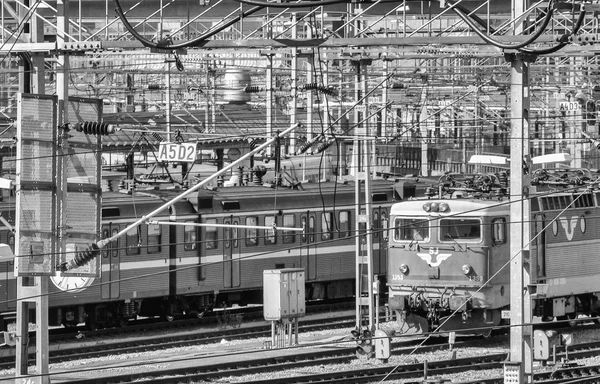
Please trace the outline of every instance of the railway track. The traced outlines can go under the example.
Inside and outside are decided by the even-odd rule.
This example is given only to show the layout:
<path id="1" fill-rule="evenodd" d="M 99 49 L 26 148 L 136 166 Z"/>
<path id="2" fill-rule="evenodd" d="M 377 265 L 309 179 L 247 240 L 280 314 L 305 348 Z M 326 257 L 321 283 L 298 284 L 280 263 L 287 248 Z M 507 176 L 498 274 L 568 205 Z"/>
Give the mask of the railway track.
<path id="1" fill-rule="evenodd" d="M 210 344 L 217 344 L 224 339 L 232 338 L 239 339 L 247 339 L 271 336 L 271 327 L 261 324 L 254 326 L 248 326 L 208 331 L 204 331 L 196 327 L 191 331 L 176 335 L 169 334 L 148 336 L 117 341 L 108 341 L 103 337 L 95 335 L 93 339 L 77 342 L 72 335 L 68 343 L 63 343 L 56 347 L 51 346 L 50 363 L 54 363 L 119 354 L 133 353 L 154 350 Z M 301 322 L 300 332 L 308 332 L 327 329 L 353 327 L 355 320 L 354 316 L 341 316 L 325 320 L 321 319 L 307 320 Z M 14 355 L 0 356 L 0 369 L 9 369 L 14 367 Z M 31 353 L 29 358 L 34 359 L 35 355 Z"/>
<path id="2" fill-rule="evenodd" d="M 412 380 L 421 382 L 426 372 L 430 376 L 442 376 L 465 371 L 501 369 L 508 356 L 506 352 L 431 362 L 416 362 L 394 366 L 370 363 L 360 365 L 359 369 L 340 369 L 339 366 L 347 365 L 355 359 L 355 346 L 346 347 L 288 348 L 274 350 L 264 350 L 260 352 L 241 351 L 240 354 L 250 358 L 236 360 L 235 354 L 225 352 L 220 355 L 211 355 L 212 360 L 220 358 L 221 362 L 211 362 L 208 355 L 183 360 L 183 365 L 176 368 L 162 368 L 152 372 L 132 373 L 94 378 L 69 379 L 69 382 L 82 384 L 130 382 L 175 383 L 184 382 L 225 380 L 229 377 L 253 375 L 261 375 L 260 380 L 242 379 L 245 384 L 265 383 L 269 384 L 282 383 L 366 383 L 397 380 Z M 600 375 L 600 367 L 567 366 L 547 372 L 538 373 L 534 376 L 535 382 L 565 383 L 575 379 L 582 380 Z M 568 355 L 572 360 L 598 355 L 600 351 L 600 342 L 571 345 Z M 394 355 L 405 355 L 411 353 L 420 340 L 392 344 Z M 442 350 L 448 350 L 448 344 L 421 345 L 418 352 Z M 498 384 L 505 382 L 503 377 L 490 377 L 461 384 L 475 383 Z M 318 366 L 322 371 L 324 367 L 331 367 L 327 373 L 313 374 L 297 374 Z M 295 373 L 272 378 L 264 377 L 269 375 L 273 376 L 274 371 Z M 455 345 L 457 349 L 473 345 L 473 342 L 462 342 Z M 562 358 L 566 354 L 559 349 L 557 357 Z M 490 339 L 475 342 L 480 344 L 490 342 Z"/>

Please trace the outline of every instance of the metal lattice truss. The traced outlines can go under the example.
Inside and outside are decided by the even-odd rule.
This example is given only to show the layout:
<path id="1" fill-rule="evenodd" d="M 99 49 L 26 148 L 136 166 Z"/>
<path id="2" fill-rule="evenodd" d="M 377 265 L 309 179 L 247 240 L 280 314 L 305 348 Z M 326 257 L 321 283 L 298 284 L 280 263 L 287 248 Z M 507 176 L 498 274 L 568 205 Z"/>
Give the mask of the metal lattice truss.
<path id="1" fill-rule="evenodd" d="M 600 7 L 595 1 L 538 2 L 512 16 L 507 2 L 485 1 L 478 3 L 465 1 L 325 3 L 308 2 L 212 1 L 69 1 L 69 31 L 58 31 L 56 20 L 66 13 L 47 3 L 30 1 L 28 6 L 20 0 L 13 2 L 3 1 L 2 38 L 4 54 L 1 108 L 9 122 L 24 55 L 44 55 L 47 92 L 53 93 L 57 54 L 70 54 L 70 95 L 104 99 L 106 119 L 127 129 L 162 129 L 165 125 L 218 136 L 221 126 L 242 126 L 244 138 L 264 137 L 265 123 L 256 123 L 254 128 L 244 127 L 244 119 L 265 121 L 272 131 L 299 121 L 306 130 L 304 138 L 352 135 L 354 128 L 371 121 L 372 133 L 391 145 L 407 141 L 438 140 L 452 146 L 462 139 L 477 149 L 507 141 L 510 111 L 510 67 L 503 54 L 516 51 L 537 56 L 530 73 L 532 116 L 536 124 L 532 134 L 541 148 L 582 140 L 578 130 L 596 133 L 595 104 L 600 92 L 596 15 Z M 243 70 L 249 77 L 234 90 L 243 94 L 251 112 L 240 117 L 222 106 L 227 102 L 232 70 Z M 169 122 L 162 119 L 169 104 L 174 111 Z M 52 35 L 60 35 L 65 42 L 53 43 Z M 116 7 L 121 15 L 108 17 Z M 33 36 L 43 30 L 43 38 Z"/>

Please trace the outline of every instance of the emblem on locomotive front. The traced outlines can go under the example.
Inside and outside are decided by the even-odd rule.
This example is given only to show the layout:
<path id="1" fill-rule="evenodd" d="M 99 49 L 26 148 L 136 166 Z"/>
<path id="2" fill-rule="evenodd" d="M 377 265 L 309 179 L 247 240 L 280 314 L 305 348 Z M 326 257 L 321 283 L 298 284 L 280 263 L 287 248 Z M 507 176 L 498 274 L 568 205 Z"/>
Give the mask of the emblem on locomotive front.
<path id="1" fill-rule="evenodd" d="M 438 267 L 445 260 L 449 258 L 453 254 L 449 253 L 439 253 L 439 249 L 436 247 L 430 247 L 428 253 L 417 253 L 417 256 L 427 263 L 430 267 Z"/>
<path id="2" fill-rule="evenodd" d="M 565 231 L 566 237 L 570 242 L 573 238 L 574 233 L 576 226 L 577 228 L 577 222 L 579 218 L 576 216 L 572 216 L 569 222 L 566 217 L 560 217 L 560 221 L 561 225 Z"/>

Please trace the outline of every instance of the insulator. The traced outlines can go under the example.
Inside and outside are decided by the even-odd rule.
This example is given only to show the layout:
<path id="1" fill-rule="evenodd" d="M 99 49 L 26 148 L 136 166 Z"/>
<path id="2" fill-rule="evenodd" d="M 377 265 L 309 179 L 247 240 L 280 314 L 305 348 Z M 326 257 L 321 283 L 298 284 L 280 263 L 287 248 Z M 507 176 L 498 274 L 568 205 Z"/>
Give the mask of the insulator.
<path id="1" fill-rule="evenodd" d="M 307 83 L 306 85 L 305 83 L 304 89 L 307 90 L 312 90 L 317 89 L 318 85 L 315 83 Z"/>
<path id="2" fill-rule="evenodd" d="M 56 267 L 62 272 L 65 272 L 85 265 L 88 263 L 100 254 L 99 246 L 95 243 L 92 243 L 90 248 L 81 251 L 77 251 L 73 259 L 68 262 L 62 263 Z"/>
<path id="3" fill-rule="evenodd" d="M 393 84 L 392 82 L 392 87 L 390 88 L 395 89 L 402 89 L 404 88 L 404 84 L 399 82 L 394 82 Z"/>
<path id="4" fill-rule="evenodd" d="M 258 147 L 258 143 L 256 139 L 251 139 L 248 141 L 250 149 L 253 150 L 257 148 Z"/>
<path id="5" fill-rule="evenodd" d="M 305 142 L 301 147 L 296 153 L 296 155 L 298 155 L 302 154 L 306 152 L 310 149 L 313 144 L 312 142 Z"/>
<path id="6" fill-rule="evenodd" d="M 319 91 L 328 96 L 334 96 L 337 94 L 333 88 L 321 86 L 319 89 Z"/>
<path id="7" fill-rule="evenodd" d="M 91 122 L 85 121 L 87 122 L 82 122 L 75 124 L 75 129 L 80 132 L 87 134 L 98 135 L 106 135 L 114 133 L 118 130 L 115 127 L 106 123 Z"/>
<path id="8" fill-rule="evenodd" d="M 148 84 L 147 89 L 150 90 L 158 90 L 162 89 L 162 86 L 159 84 Z"/>
<path id="9" fill-rule="evenodd" d="M 334 144 L 335 140 L 336 139 L 331 139 L 331 140 L 324 142 L 320 143 L 317 148 L 317 153 L 320 153 L 326 150 Z"/>
<path id="10" fill-rule="evenodd" d="M 244 88 L 244 92 L 247 93 L 256 93 L 260 92 L 261 88 L 258 86 L 247 86 Z"/>
<path id="11" fill-rule="evenodd" d="M 152 132 L 151 135 L 154 139 L 160 142 L 165 141 L 163 137 L 158 133 L 156 132 Z"/>

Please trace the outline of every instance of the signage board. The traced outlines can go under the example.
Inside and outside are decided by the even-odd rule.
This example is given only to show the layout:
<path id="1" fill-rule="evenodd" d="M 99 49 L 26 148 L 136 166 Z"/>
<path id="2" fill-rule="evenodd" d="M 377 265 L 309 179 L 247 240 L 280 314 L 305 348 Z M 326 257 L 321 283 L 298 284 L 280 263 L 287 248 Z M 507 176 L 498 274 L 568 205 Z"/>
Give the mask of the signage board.
<path id="1" fill-rule="evenodd" d="M 196 148 L 196 143 L 180 143 L 182 144 L 166 142 L 161 142 L 159 148 L 158 156 L 158 161 L 175 162 L 195 162 L 197 153 Z"/>

